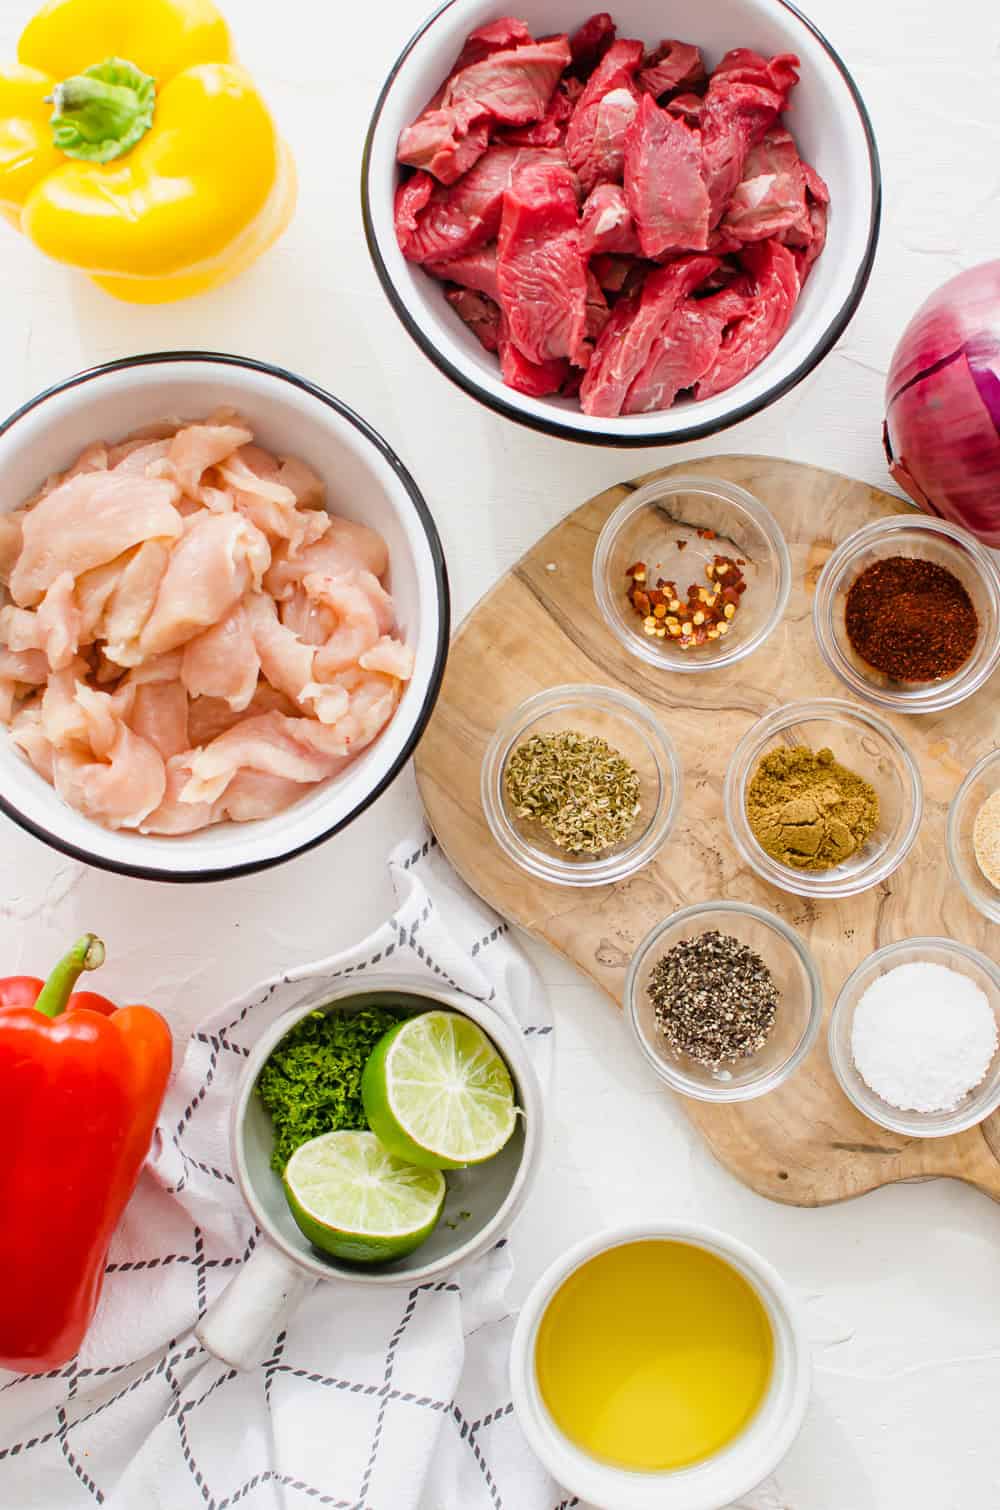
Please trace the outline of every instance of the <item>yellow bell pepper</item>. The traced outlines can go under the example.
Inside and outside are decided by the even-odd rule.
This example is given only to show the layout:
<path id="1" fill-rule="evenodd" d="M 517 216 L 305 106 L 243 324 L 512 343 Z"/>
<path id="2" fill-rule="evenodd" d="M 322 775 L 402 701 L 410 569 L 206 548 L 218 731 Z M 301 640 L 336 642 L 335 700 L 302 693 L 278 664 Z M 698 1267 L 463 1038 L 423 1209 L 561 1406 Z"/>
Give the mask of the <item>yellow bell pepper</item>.
<path id="1" fill-rule="evenodd" d="M 166 302 L 201 292 L 240 273 L 282 234 L 295 210 L 296 182 L 293 161 L 249 75 L 235 63 L 227 24 L 210 0 L 49 0 L 21 34 L 17 64 L 0 70 L 0 212 L 48 256 L 86 271 L 108 293 L 136 303 Z"/>

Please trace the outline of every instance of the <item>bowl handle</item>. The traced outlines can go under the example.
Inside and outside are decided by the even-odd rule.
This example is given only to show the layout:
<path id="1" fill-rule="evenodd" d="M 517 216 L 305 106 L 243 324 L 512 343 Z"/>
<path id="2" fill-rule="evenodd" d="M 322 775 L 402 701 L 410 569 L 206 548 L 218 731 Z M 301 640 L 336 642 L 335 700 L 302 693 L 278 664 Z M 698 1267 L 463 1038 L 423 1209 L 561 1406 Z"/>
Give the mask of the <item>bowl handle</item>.
<path id="1" fill-rule="evenodd" d="M 229 1366 L 242 1371 L 252 1370 L 265 1360 L 276 1336 L 317 1281 L 315 1277 L 291 1260 L 263 1236 L 249 1259 L 203 1317 L 195 1329 L 195 1335 L 207 1350 Z"/>

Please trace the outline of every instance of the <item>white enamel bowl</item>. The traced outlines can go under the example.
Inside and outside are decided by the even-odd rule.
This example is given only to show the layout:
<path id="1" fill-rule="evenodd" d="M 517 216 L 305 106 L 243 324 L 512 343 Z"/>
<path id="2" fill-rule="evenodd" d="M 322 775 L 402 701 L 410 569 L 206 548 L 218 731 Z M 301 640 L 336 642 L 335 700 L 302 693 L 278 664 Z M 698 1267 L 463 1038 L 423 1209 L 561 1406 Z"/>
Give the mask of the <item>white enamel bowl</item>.
<path id="1" fill-rule="evenodd" d="M 164 353 L 127 359 L 77 376 L 36 397 L 0 426 L 0 510 L 14 511 L 50 473 L 66 468 L 90 442 L 115 439 L 166 415 L 200 419 L 226 404 L 246 415 L 261 445 L 306 460 L 326 482 L 330 509 L 370 525 L 386 538 L 390 562 L 388 585 L 395 600 L 401 630 L 416 652 L 416 669 L 392 721 L 378 740 L 344 771 L 274 818 L 241 824 L 224 823 L 184 837 L 156 837 L 108 830 L 71 809 L 17 751 L 0 727 L 0 809 L 32 834 L 74 858 L 116 872 L 157 880 L 208 881 L 261 870 L 305 851 L 346 826 L 390 784 L 412 752 L 432 711 L 443 672 L 449 633 L 448 581 L 440 542 L 425 501 L 407 470 L 376 432 L 338 400 L 300 378 L 249 359 L 206 353 Z"/>
<path id="2" fill-rule="evenodd" d="M 501 0 L 450 0 L 432 14 L 401 52 L 380 94 L 369 129 L 362 170 L 362 205 L 369 250 L 386 294 L 409 334 L 448 378 L 497 412 L 547 433 L 579 441 L 620 446 L 642 446 L 687 441 L 719 431 L 763 409 L 798 383 L 823 359 L 846 328 L 865 289 L 876 251 L 881 201 L 879 161 L 871 123 L 858 89 L 841 58 L 813 24 L 785 0 L 702 0 L 694 9 L 682 0 L 622 0 L 610 8 L 621 35 L 654 43 L 673 36 L 699 44 L 711 66 L 729 49 L 741 45 L 769 54 L 793 52 L 801 59 L 801 77 L 786 118 L 804 156 L 828 182 L 832 200 L 827 247 L 811 273 L 784 338 L 764 362 L 732 389 L 702 403 L 682 402 L 665 412 L 609 419 L 586 417 L 573 399 L 531 399 L 504 386 L 495 357 L 485 352 L 446 302 L 440 285 L 402 257 L 395 239 L 392 204 L 399 175 L 394 157 L 399 133 L 423 109 L 449 71 L 468 32 L 505 12 Z M 585 0 L 525 0 L 514 9 L 536 36 L 574 30 L 591 12 Z"/>

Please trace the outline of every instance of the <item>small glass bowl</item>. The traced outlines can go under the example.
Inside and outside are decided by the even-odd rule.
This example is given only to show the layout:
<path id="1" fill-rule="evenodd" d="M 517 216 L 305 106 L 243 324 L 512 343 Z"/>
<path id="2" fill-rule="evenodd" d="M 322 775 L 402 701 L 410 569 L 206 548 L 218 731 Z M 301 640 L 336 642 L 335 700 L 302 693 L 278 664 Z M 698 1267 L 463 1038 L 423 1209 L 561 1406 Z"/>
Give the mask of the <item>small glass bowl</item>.
<path id="1" fill-rule="evenodd" d="M 840 545 L 829 558 L 819 578 L 813 604 L 814 629 L 818 647 L 827 664 L 854 694 L 885 709 L 911 714 L 931 712 L 954 706 L 981 688 L 1000 662 L 1000 572 L 986 549 L 972 535 L 959 526 L 935 517 L 914 514 L 884 518 L 859 530 Z M 911 683 L 896 681 L 867 664 L 853 649 L 846 633 L 845 608 L 848 591 L 859 575 L 876 561 L 897 555 L 926 559 L 947 568 L 962 583 L 971 598 L 979 620 L 979 634 L 971 656 L 952 676 L 929 682 Z"/>
<path id="2" fill-rule="evenodd" d="M 749 1100 L 772 1091 L 790 1077 L 809 1052 L 819 1032 L 823 1006 L 822 987 L 817 969 L 803 938 L 776 915 L 748 903 L 718 900 L 682 908 L 652 929 L 635 952 L 627 976 L 625 998 L 627 1019 L 643 1054 L 656 1073 L 677 1092 L 699 1100 L 725 1102 Z M 671 1047 L 658 1029 L 647 989 L 654 966 L 672 946 L 712 929 L 727 934 L 752 948 L 766 964 L 782 996 L 772 1032 L 764 1047 L 751 1057 L 714 1070 Z"/>
<path id="3" fill-rule="evenodd" d="M 839 699 L 818 699 L 784 705 L 755 722 L 735 747 L 726 774 L 724 798 L 727 823 L 739 854 L 761 878 L 785 891 L 808 897 L 842 897 L 857 894 L 885 880 L 902 862 L 917 837 L 923 810 L 922 782 L 915 762 L 895 732 L 877 715 Z M 871 783 L 879 798 L 880 822 L 862 848 L 840 864 L 822 872 L 789 867 L 767 855 L 753 834 L 746 813 L 746 791 L 762 757 L 771 750 L 801 745 L 831 749 L 837 761 Z"/>
<path id="4" fill-rule="evenodd" d="M 596 886 L 625 878 L 647 864 L 669 836 L 681 803 L 681 768 L 671 739 L 642 703 L 631 695 L 598 685 L 563 685 L 536 694 L 517 707 L 498 728 L 484 756 L 481 774 L 481 800 L 491 833 L 504 852 L 524 870 L 541 879 L 563 885 Z M 570 730 L 601 737 L 626 757 L 639 775 L 641 809 L 628 840 L 596 856 L 575 858 L 556 846 L 539 823 L 519 818 L 510 809 L 505 786 L 506 764 L 514 749 L 531 735 L 556 733 Z"/>
<path id="5" fill-rule="evenodd" d="M 615 510 L 600 533 L 593 560 L 593 586 L 598 605 L 613 634 L 628 651 L 661 670 L 700 672 L 733 664 L 751 654 L 766 640 L 784 615 L 791 586 L 791 564 L 784 538 L 767 508 L 746 490 L 729 482 L 691 475 L 678 475 L 649 483 L 639 489 Z M 626 597 L 626 569 L 638 561 L 646 562 L 654 586 L 657 575 L 676 582 L 682 593 L 691 580 L 708 587 L 705 567 L 717 553 L 741 558 L 747 587 L 725 638 L 683 651 L 669 636 L 661 639 L 645 635 L 641 621 Z M 714 538 L 702 539 L 697 530 L 713 530 Z M 677 538 L 687 542 L 681 551 L 673 544 Z"/>
<path id="6" fill-rule="evenodd" d="M 979 811 L 985 801 L 1000 788 L 1000 750 L 994 750 L 981 759 L 967 774 L 949 808 L 946 839 L 948 857 L 953 873 L 970 902 L 991 921 L 1000 923 L 1000 891 L 986 878 L 977 861 L 973 841 L 974 826 Z"/>
<path id="7" fill-rule="evenodd" d="M 1000 1028 L 1000 968 L 979 951 L 947 938 L 912 938 L 880 948 L 868 956 L 846 980 L 837 997 L 829 1023 L 828 1046 L 831 1065 L 843 1092 L 859 1111 L 877 1125 L 901 1135 L 920 1138 L 943 1137 L 962 1132 L 980 1123 L 1000 1106 L 1000 1046 L 995 1054 L 985 1078 L 952 1111 L 929 1113 L 894 1108 L 868 1086 L 855 1066 L 851 1044 L 854 1014 L 859 1001 L 873 981 L 897 966 L 923 960 L 953 969 L 972 979 L 987 996 Z"/>

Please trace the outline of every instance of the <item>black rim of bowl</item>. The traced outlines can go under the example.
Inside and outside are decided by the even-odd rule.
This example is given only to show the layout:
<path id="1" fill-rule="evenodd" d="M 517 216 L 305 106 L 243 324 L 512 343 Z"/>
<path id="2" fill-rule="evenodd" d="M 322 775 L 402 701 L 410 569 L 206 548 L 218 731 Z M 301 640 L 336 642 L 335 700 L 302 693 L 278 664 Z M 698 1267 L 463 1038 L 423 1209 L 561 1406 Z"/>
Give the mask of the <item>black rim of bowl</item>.
<path id="1" fill-rule="evenodd" d="M 174 883 L 200 883 L 231 879 L 263 871 L 297 857 L 327 841 L 364 812 L 387 790 L 414 752 L 435 707 L 443 676 L 450 634 L 450 598 L 446 562 L 432 514 L 413 477 L 386 441 L 354 410 L 321 387 L 284 368 L 249 357 L 199 350 L 179 350 L 149 353 L 119 359 L 80 372 L 40 392 L 0 423 L 0 436 L 4 435 L 23 417 L 53 397 L 107 375 L 137 367 L 183 362 L 243 368 L 282 380 L 320 400 L 350 424 L 380 453 L 402 483 L 424 532 L 432 561 L 439 606 L 439 621 L 434 663 L 427 691 L 412 730 L 395 761 L 375 787 L 341 820 L 292 850 L 237 865 L 176 873 L 153 867 L 112 860 L 86 851 L 28 819 L 0 792 L 0 810 L 17 825 L 52 848 L 86 865 L 138 879 Z"/>
<path id="2" fill-rule="evenodd" d="M 395 286 L 380 250 L 371 212 L 371 162 L 374 140 L 388 96 L 415 46 L 445 12 L 458 0 L 445 0 L 416 31 L 399 54 L 379 94 L 367 131 L 362 157 L 361 178 L 362 217 L 369 253 L 384 291 L 396 315 L 415 343 L 447 378 L 482 405 L 515 422 L 548 435 L 581 443 L 631 449 L 689 442 L 717 434 L 758 413 L 793 389 L 827 356 L 853 318 L 869 281 L 878 245 L 882 197 L 881 169 L 873 124 L 858 87 L 844 60 L 816 25 L 788 0 L 775 0 L 815 37 L 843 78 L 861 122 L 867 145 L 871 179 L 872 206 L 865 253 L 847 298 L 805 359 L 788 375 L 756 399 L 745 402 L 723 418 L 709 421 L 694 421 L 672 432 L 635 435 L 609 430 L 582 431 L 561 421 L 554 410 L 552 419 L 525 413 L 513 404 L 482 389 L 442 353 L 411 314 Z"/>

